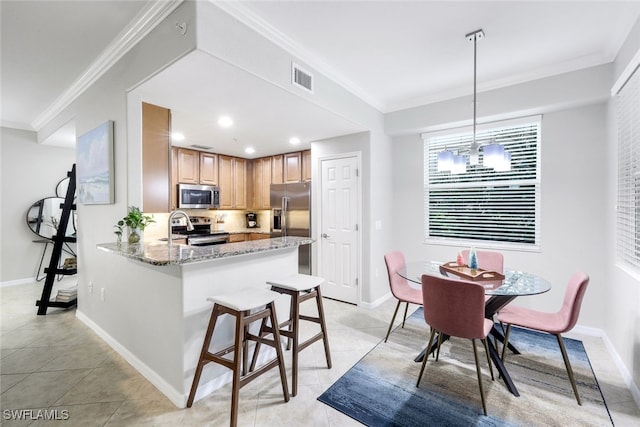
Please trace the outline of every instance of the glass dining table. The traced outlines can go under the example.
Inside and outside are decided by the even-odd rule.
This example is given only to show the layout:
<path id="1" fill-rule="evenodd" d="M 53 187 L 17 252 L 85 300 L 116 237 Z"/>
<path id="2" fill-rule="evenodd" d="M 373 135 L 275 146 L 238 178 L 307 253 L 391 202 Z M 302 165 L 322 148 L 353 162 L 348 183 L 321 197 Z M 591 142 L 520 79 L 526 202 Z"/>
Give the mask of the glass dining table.
<path id="1" fill-rule="evenodd" d="M 489 280 L 471 280 L 485 287 L 485 293 L 488 297 L 485 302 L 485 317 L 491 319 L 499 310 L 517 297 L 540 294 L 551 290 L 551 283 L 542 277 L 535 274 L 505 267 L 504 274 L 504 279 L 500 278 Z M 405 268 L 399 270 L 398 274 L 407 280 L 412 287 L 421 288 L 421 279 L 423 274 L 448 277 L 453 279 L 468 280 L 456 275 L 454 269 L 446 269 L 442 267 L 447 263 L 437 261 L 408 262 Z M 508 390 L 516 396 L 520 395 L 498 353 L 497 346 L 487 339 L 490 357 L 503 379 Z M 501 331 L 494 326 L 490 334 L 497 340 L 504 343 L 504 337 Z M 415 362 L 421 362 L 425 354 L 433 352 L 438 344 L 434 344 L 430 349 L 425 349 L 416 357 Z M 510 342 L 508 348 L 516 354 L 520 353 Z M 443 334 L 443 341 L 450 337 Z"/>

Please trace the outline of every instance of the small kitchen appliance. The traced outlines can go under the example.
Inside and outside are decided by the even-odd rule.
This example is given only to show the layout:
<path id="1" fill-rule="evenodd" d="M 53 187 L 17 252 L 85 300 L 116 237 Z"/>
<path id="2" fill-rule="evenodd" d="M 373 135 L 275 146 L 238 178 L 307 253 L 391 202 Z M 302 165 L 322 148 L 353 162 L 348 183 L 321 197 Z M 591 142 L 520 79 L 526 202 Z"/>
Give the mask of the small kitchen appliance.
<path id="1" fill-rule="evenodd" d="M 250 213 L 246 213 L 247 228 L 258 228 L 259 226 L 257 220 L 257 215 L 258 214 L 249 212 Z"/>

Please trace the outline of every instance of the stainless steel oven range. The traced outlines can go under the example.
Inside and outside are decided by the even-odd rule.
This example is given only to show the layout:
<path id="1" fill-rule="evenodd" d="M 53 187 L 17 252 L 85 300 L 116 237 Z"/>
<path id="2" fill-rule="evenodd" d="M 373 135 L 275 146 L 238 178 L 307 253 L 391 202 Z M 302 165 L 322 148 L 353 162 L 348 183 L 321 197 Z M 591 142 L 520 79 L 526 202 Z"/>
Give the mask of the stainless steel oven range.
<path id="1" fill-rule="evenodd" d="M 211 226 L 212 220 L 208 217 L 194 216 L 189 218 L 195 230 L 187 231 L 186 220 L 182 217 L 174 219 L 171 226 L 172 234 L 182 235 L 186 236 L 187 244 L 193 246 L 204 246 L 220 244 L 224 244 L 229 242 L 229 232 L 215 232 L 211 231 Z"/>

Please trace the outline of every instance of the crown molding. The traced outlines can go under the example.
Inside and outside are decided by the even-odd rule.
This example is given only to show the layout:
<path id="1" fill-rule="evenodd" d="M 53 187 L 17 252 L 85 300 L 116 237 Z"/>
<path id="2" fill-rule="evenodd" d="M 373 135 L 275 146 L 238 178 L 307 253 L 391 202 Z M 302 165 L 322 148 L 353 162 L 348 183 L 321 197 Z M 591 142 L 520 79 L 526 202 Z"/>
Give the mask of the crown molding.
<path id="1" fill-rule="evenodd" d="M 313 68 L 343 88 L 380 112 L 386 112 L 386 105 L 378 99 L 369 94 L 354 83 L 345 77 L 334 68 L 320 59 L 315 55 L 253 12 L 239 1 L 226 1 L 208 0 L 217 7 L 233 17 L 265 38 L 286 51 L 303 62 L 308 66 Z"/>
<path id="2" fill-rule="evenodd" d="M 151 2 L 137 14 L 134 18 L 114 39 L 88 68 L 73 82 L 71 86 L 48 107 L 31 123 L 32 129 L 39 130 L 67 107 L 102 76 L 108 70 L 185 0 L 163 0 Z"/>

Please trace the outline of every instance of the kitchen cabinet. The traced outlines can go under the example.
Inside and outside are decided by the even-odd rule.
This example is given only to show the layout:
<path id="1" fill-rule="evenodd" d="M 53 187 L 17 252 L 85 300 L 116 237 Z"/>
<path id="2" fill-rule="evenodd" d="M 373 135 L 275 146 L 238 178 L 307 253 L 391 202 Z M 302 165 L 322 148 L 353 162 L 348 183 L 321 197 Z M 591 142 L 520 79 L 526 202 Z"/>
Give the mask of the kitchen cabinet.
<path id="1" fill-rule="evenodd" d="M 270 235 L 265 233 L 249 233 L 249 240 L 253 240 L 268 239 L 270 238 Z"/>
<path id="2" fill-rule="evenodd" d="M 252 205 L 253 209 L 270 209 L 270 189 L 272 173 L 272 157 L 254 159 L 253 164 L 253 201 Z"/>
<path id="3" fill-rule="evenodd" d="M 229 235 L 229 243 L 240 242 L 246 241 L 247 239 L 247 234 L 245 233 L 234 233 Z"/>
<path id="4" fill-rule="evenodd" d="M 218 155 L 216 154 L 183 148 L 177 148 L 177 183 L 199 184 L 208 185 L 218 185 Z"/>
<path id="5" fill-rule="evenodd" d="M 218 155 L 219 165 L 220 208 L 221 209 L 247 209 L 247 160 L 223 155 Z"/>
<path id="6" fill-rule="evenodd" d="M 169 109 L 146 103 L 142 103 L 142 208 L 147 212 L 154 212 L 159 213 L 169 211 L 170 202 L 170 175 L 169 171 L 170 163 L 170 143 L 169 139 L 171 118 L 171 113 Z"/>
<path id="7" fill-rule="evenodd" d="M 178 207 L 178 192 L 177 188 L 178 178 L 178 147 L 171 147 L 171 169 L 170 202 L 170 211 L 175 211 Z"/>
<path id="8" fill-rule="evenodd" d="M 272 157 L 272 167 L 271 184 L 283 184 L 283 165 L 284 155 L 276 155 Z"/>
<path id="9" fill-rule="evenodd" d="M 283 164 L 283 179 L 284 183 L 295 183 L 301 181 L 302 173 L 302 161 L 301 152 L 295 152 L 293 153 L 288 153 L 284 155 Z"/>
<path id="10" fill-rule="evenodd" d="M 184 148 L 177 148 L 178 178 L 178 183 L 199 184 L 199 161 L 200 157 L 198 151 Z"/>
<path id="11" fill-rule="evenodd" d="M 206 152 L 199 152 L 199 183 L 205 185 L 218 185 L 218 180 L 219 176 L 218 171 L 218 155 Z"/>
<path id="12" fill-rule="evenodd" d="M 306 150 L 302 152 L 302 181 L 306 182 L 311 181 L 311 152 L 310 150 Z"/>

